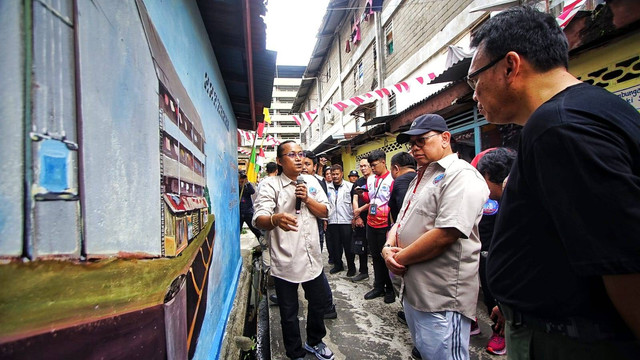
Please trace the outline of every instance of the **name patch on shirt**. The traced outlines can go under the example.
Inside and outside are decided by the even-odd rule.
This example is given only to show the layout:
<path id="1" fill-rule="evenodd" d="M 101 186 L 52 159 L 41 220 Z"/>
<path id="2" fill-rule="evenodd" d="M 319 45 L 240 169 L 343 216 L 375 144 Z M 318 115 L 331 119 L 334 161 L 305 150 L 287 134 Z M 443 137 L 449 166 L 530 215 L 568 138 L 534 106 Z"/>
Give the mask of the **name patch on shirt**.
<path id="1" fill-rule="evenodd" d="M 489 198 L 483 206 L 483 215 L 495 215 L 498 211 L 499 207 L 499 203 L 497 201 L 490 199 Z"/>
<path id="2" fill-rule="evenodd" d="M 440 174 L 434 178 L 433 183 L 434 185 L 440 182 L 440 181 L 444 179 L 445 175 L 443 172 L 442 174 Z"/>

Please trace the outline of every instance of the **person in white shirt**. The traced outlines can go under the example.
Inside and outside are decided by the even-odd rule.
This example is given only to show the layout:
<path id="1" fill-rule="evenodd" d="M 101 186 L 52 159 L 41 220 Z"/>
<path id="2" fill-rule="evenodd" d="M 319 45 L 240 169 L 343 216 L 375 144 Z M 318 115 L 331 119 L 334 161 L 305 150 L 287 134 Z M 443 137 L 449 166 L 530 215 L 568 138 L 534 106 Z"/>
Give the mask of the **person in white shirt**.
<path id="1" fill-rule="evenodd" d="M 273 277 L 280 313 L 284 344 L 287 356 L 293 359 L 305 358 L 305 349 L 320 359 L 334 359 L 333 354 L 322 341 L 326 333 L 324 318 L 327 300 L 324 284 L 323 267 L 320 248 L 317 218 L 326 218 L 328 214 L 328 200 L 315 177 L 301 174 L 303 153 L 301 147 L 293 141 L 285 141 L 277 147 L 277 162 L 282 168 L 282 175 L 265 179 L 256 200 L 253 224 L 259 228 L 269 231 L 269 246 L 271 261 L 271 273 Z M 307 342 L 302 346 L 298 317 L 298 284 L 303 286 L 308 303 L 307 330 Z M 296 183 L 300 175 L 305 183 Z M 295 210 L 297 201 L 301 203 L 299 210 Z"/>
<path id="2" fill-rule="evenodd" d="M 338 164 L 331 165 L 331 173 L 332 181 L 327 185 L 327 189 L 330 206 L 330 211 L 327 230 L 328 236 L 332 239 L 334 259 L 334 266 L 329 272 L 333 274 L 344 270 L 342 259 L 343 249 L 347 264 L 347 278 L 356 275 L 355 260 L 355 255 L 352 250 L 351 242 L 352 232 L 352 220 L 354 216 L 351 198 L 352 183 L 344 181 L 343 176 L 343 170 L 342 166 Z"/>

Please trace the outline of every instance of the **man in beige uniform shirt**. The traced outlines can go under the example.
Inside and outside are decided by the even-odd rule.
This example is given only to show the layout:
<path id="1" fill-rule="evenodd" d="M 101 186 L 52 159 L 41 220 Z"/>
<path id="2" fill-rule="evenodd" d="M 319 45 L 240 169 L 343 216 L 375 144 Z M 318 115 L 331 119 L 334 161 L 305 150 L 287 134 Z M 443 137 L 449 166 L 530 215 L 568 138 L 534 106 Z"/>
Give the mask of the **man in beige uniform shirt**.
<path id="1" fill-rule="evenodd" d="M 255 203 L 253 222 L 256 227 L 269 231 L 269 245 L 271 260 L 271 273 L 273 277 L 280 313 L 283 338 L 287 356 L 293 359 L 303 359 L 307 350 L 319 359 L 334 359 L 333 354 L 322 341 L 327 332 L 323 320 L 327 301 L 324 283 L 322 256 L 321 258 L 317 218 L 328 218 L 328 199 L 316 178 L 311 175 L 301 175 L 303 153 L 301 147 L 293 141 L 286 141 L 277 146 L 277 162 L 282 168 L 282 175 L 264 179 Z M 302 346 L 298 317 L 298 297 L 297 292 L 299 283 L 303 286 L 308 304 L 307 329 L 307 342 Z M 296 184 L 299 175 L 304 179 L 304 183 Z M 301 204 L 300 209 L 296 211 L 296 202 L 299 198 Z"/>
<path id="2" fill-rule="evenodd" d="M 426 114 L 415 118 L 410 129 L 397 137 L 398 144 L 408 142 L 419 167 L 418 173 L 409 186 L 396 223 L 389 232 L 382 254 L 387 267 L 395 274 L 404 276 L 404 310 L 414 343 L 423 358 L 432 360 L 443 359 L 469 359 L 468 346 L 471 321 L 475 318 L 479 284 L 478 279 L 479 254 L 481 245 L 478 234 L 478 224 L 482 215 L 482 208 L 488 197 L 489 191 L 483 177 L 468 163 L 453 153 L 450 143 L 451 135 L 444 119 L 440 115 Z"/>

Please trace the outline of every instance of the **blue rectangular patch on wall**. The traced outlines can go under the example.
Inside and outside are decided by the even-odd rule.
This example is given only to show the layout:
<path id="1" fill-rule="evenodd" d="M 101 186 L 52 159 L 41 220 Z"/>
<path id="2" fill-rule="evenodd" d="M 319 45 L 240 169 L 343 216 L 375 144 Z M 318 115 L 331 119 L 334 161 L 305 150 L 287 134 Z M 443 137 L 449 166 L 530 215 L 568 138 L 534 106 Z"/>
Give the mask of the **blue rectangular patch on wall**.
<path id="1" fill-rule="evenodd" d="M 40 147 L 39 156 L 40 170 L 39 185 L 48 192 L 60 193 L 69 188 L 68 173 L 68 168 L 70 151 L 65 144 L 60 141 L 50 139 L 42 140 Z"/>

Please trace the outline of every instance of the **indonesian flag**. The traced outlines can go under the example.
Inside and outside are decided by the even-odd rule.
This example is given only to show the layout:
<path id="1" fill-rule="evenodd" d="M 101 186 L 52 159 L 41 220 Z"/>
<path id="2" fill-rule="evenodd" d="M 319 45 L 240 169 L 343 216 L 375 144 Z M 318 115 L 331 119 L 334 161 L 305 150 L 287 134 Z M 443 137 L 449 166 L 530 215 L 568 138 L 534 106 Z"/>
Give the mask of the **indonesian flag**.
<path id="1" fill-rule="evenodd" d="M 562 13 L 555 19 L 563 30 L 569 23 L 579 10 L 580 10 L 585 6 L 586 0 L 575 0 L 569 4 L 564 7 Z"/>

